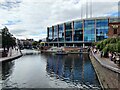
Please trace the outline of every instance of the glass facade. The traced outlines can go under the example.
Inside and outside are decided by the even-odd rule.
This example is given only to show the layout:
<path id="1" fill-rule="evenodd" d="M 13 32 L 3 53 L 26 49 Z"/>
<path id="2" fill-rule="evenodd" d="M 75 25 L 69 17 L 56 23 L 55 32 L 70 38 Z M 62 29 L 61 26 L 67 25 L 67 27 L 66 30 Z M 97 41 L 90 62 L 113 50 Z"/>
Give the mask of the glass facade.
<path id="1" fill-rule="evenodd" d="M 52 27 L 50 27 L 49 30 L 49 41 L 52 41 L 53 37 L 52 39 Z"/>
<path id="2" fill-rule="evenodd" d="M 95 20 L 85 20 L 84 23 L 84 41 L 87 42 L 94 42 L 95 40 Z"/>
<path id="3" fill-rule="evenodd" d="M 56 26 L 54 26 L 54 37 L 53 41 L 57 41 L 58 37 L 58 27 Z"/>
<path id="4" fill-rule="evenodd" d="M 118 18 L 97 18 L 93 19 L 88 19 L 73 21 L 62 24 L 60 24 L 53 27 L 55 28 L 49 27 L 49 41 L 52 42 L 54 41 L 55 43 L 58 39 L 59 42 L 64 42 L 65 39 L 66 46 L 68 44 L 72 46 L 72 42 L 71 44 L 72 38 L 72 34 L 73 36 L 73 40 L 74 44 L 78 43 L 79 45 L 83 40 L 83 43 L 84 41 L 86 46 L 86 43 L 92 43 L 90 42 L 100 41 L 104 39 L 108 38 L 109 23 L 119 21 Z M 65 28 L 65 33 L 64 31 Z M 73 23 L 73 27 L 72 25 Z M 80 43 L 79 42 L 80 40 Z"/>
<path id="5" fill-rule="evenodd" d="M 97 20 L 96 21 L 96 41 L 99 41 L 109 37 L 107 36 L 108 32 L 108 19 L 99 19 Z"/>
<path id="6" fill-rule="evenodd" d="M 72 41 L 72 23 L 66 23 L 65 25 L 66 33 L 65 31 L 66 38 L 65 36 L 65 41 Z"/>
<path id="7" fill-rule="evenodd" d="M 83 41 L 83 22 L 81 21 L 78 21 L 74 22 L 74 41 Z"/>
<path id="8" fill-rule="evenodd" d="M 62 24 L 58 26 L 59 35 L 59 39 L 57 40 L 61 41 L 64 41 L 64 29 L 63 24 Z"/>

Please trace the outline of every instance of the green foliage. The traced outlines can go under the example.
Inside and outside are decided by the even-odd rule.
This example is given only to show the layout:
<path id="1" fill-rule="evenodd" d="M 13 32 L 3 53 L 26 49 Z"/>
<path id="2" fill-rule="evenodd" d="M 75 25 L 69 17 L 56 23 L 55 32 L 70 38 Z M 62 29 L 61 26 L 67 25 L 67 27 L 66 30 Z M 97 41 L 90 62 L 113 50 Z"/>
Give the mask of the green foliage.
<path id="1" fill-rule="evenodd" d="M 38 45 L 40 43 L 36 41 L 35 41 L 31 44 L 34 46 Z"/>
<path id="2" fill-rule="evenodd" d="M 96 45 L 96 47 L 100 49 L 101 43 L 99 41 Z"/>
<path id="3" fill-rule="evenodd" d="M 3 47 L 5 51 L 5 48 L 9 49 L 9 47 L 12 47 L 16 45 L 15 38 L 11 37 L 13 36 L 9 31 L 7 27 L 6 27 L 2 29 L 1 28 L 2 40 L 2 49 Z"/>
<path id="4" fill-rule="evenodd" d="M 108 51 L 112 52 L 116 52 L 117 51 L 116 48 L 116 44 L 108 44 Z"/>
<path id="5" fill-rule="evenodd" d="M 96 45 L 98 49 L 102 50 L 104 53 L 104 54 L 108 55 L 106 54 L 110 51 L 111 52 L 116 52 L 120 53 L 120 37 L 117 37 L 113 38 L 109 38 L 99 42 L 98 41 Z"/>
<path id="6" fill-rule="evenodd" d="M 119 40 L 116 46 L 117 48 L 117 52 L 120 53 L 120 41 Z"/>
<path id="7" fill-rule="evenodd" d="M 108 47 L 105 47 L 102 51 L 104 52 L 104 56 L 107 56 L 108 51 Z"/>

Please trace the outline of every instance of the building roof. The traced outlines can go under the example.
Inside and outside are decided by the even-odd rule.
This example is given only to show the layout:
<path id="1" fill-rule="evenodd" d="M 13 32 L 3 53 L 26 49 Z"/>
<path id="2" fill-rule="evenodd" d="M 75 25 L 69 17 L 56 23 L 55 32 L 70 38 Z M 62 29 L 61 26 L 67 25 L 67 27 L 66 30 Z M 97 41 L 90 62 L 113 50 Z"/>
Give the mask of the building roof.
<path id="1" fill-rule="evenodd" d="M 63 24 L 65 23 L 69 23 L 73 21 L 78 21 L 87 20 L 100 19 L 113 18 L 114 19 L 118 18 L 119 20 L 120 18 L 111 16 L 112 17 L 105 16 L 107 17 L 93 17 L 89 18 L 77 19 L 69 21 L 68 21 L 61 23 L 50 26 L 47 27 L 50 27 Z"/>

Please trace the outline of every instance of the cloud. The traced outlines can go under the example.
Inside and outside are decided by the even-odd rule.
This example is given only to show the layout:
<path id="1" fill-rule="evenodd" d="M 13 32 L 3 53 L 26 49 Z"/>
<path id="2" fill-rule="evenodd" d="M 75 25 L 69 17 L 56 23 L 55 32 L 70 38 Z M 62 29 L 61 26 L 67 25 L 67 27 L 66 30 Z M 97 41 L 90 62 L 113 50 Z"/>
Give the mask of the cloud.
<path id="1" fill-rule="evenodd" d="M 47 27 L 68 21 L 69 21 L 82 18 L 81 17 L 81 12 L 83 12 L 83 18 L 85 18 L 86 10 L 86 4 L 85 0 L 7 0 L 2 0 L 2 3 L 0 0 L 0 27 L 5 26 L 7 26 L 14 35 L 18 38 L 33 38 L 36 40 L 44 38 L 47 36 Z M 118 0 L 105 0 L 107 2 L 104 2 L 104 0 L 95 0 L 86 0 L 87 1 L 92 1 L 92 12 L 93 17 L 106 16 L 114 16 L 113 13 L 117 13 L 118 11 Z M 89 5 L 91 4 L 89 3 L 88 3 Z M 90 13 L 89 11 L 88 15 Z"/>
<path id="2" fill-rule="evenodd" d="M 28 30 L 24 30 L 16 29 L 17 30 L 12 30 L 11 33 L 13 33 L 17 35 L 23 34 L 23 33 L 27 31 Z"/>
<path id="3" fill-rule="evenodd" d="M 9 25 L 14 25 L 21 22 L 21 20 L 13 20 L 15 21 L 8 20 L 7 23 L 3 24 L 4 26 Z"/>
<path id="4" fill-rule="evenodd" d="M 19 7 L 21 2 L 23 1 L 20 0 L 5 0 L 1 2 L 0 3 L 0 8 L 4 9 L 9 10 L 13 8 Z"/>

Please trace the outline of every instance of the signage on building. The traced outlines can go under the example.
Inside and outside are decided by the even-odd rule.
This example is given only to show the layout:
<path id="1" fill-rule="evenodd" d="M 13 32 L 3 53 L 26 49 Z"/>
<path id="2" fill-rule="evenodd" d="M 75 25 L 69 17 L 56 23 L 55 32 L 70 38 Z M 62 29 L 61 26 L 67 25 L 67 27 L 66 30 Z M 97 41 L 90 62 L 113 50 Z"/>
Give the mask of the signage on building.
<path id="1" fill-rule="evenodd" d="M 117 25 L 112 25 L 113 30 L 114 29 L 118 29 L 119 26 Z"/>

